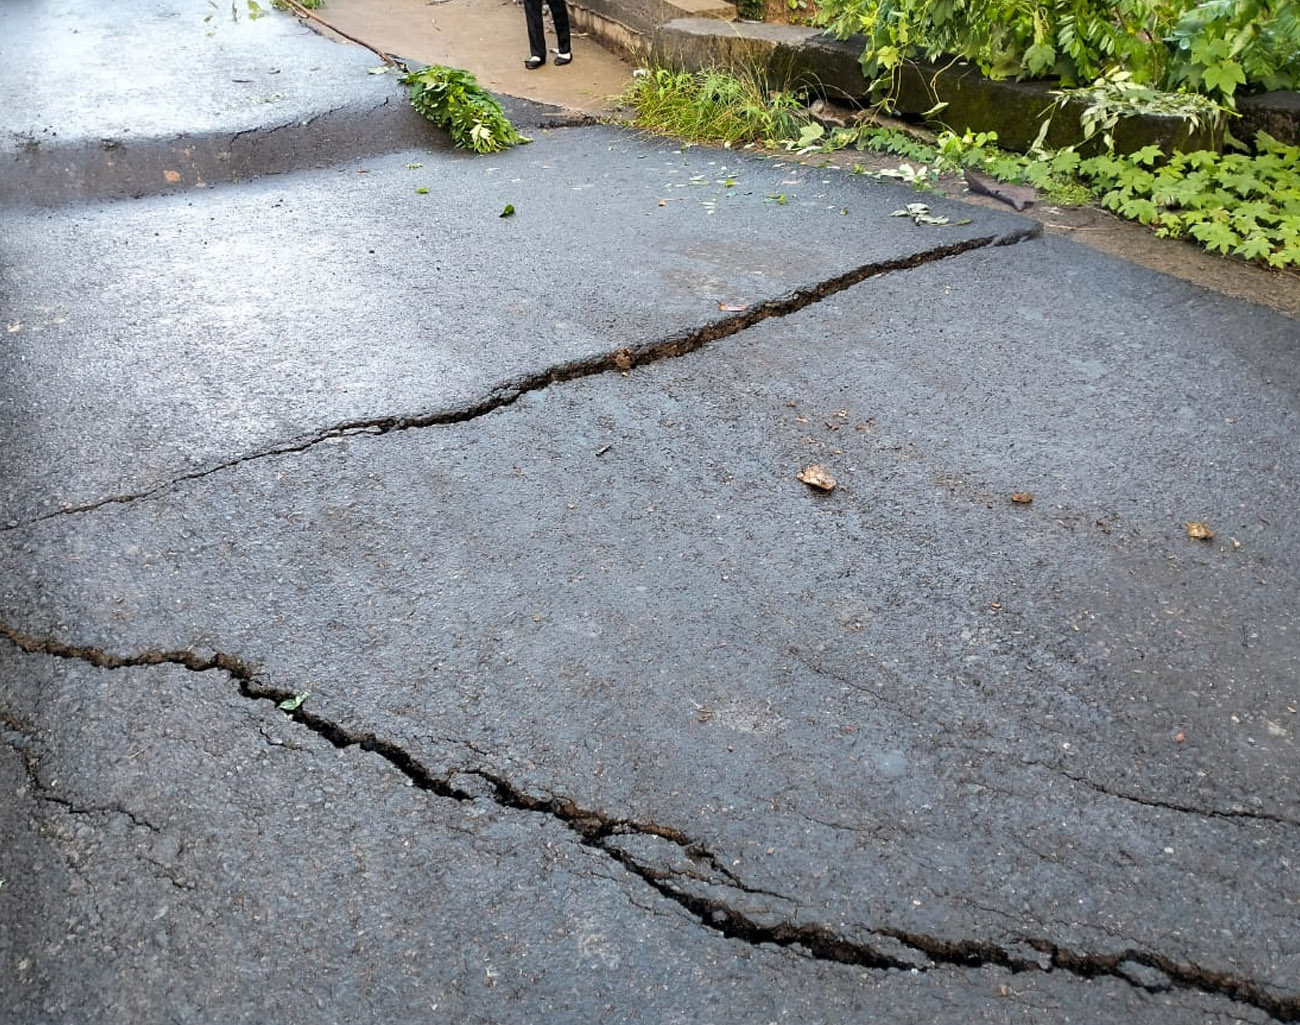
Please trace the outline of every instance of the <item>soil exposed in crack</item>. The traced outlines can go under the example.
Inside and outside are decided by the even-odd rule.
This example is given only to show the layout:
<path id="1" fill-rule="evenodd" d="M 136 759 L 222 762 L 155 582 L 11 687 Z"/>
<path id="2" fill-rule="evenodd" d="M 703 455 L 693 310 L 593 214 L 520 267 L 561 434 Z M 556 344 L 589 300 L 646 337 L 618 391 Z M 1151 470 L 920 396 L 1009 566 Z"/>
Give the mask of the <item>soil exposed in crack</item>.
<path id="1" fill-rule="evenodd" d="M 763 923 L 723 900 L 694 893 L 679 882 L 683 875 L 643 861 L 614 842 L 618 836 L 637 835 L 659 838 L 681 849 L 692 861 L 724 880 L 724 885 L 755 893 L 724 867 L 719 856 L 674 827 L 622 818 L 579 806 L 562 797 L 531 795 L 503 776 L 483 767 L 460 770 L 447 777 L 437 776 L 400 745 L 370 732 L 360 732 L 306 710 L 292 701 L 294 693 L 262 684 L 253 665 L 227 653 L 151 650 L 127 656 L 24 632 L 0 623 L 0 636 L 25 653 L 78 661 L 103 669 L 172 665 L 196 672 L 222 671 L 234 681 L 243 699 L 272 702 L 289 718 L 340 749 L 357 748 L 378 755 L 402 773 L 415 788 L 458 802 L 481 800 L 484 794 L 455 785 L 455 776 L 473 776 L 489 784 L 488 799 L 504 809 L 549 816 L 573 832 L 579 842 L 604 854 L 690 915 L 701 926 L 742 943 L 796 948 L 811 958 L 874 970 L 928 971 L 935 964 L 972 968 L 994 965 L 1015 973 L 1060 970 L 1082 978 L 1111 977 L 1152 993 L 1175 986 L 1255 1007 L 1280 1022 L 1300 1022 L 1300 995 L 1282 997 L 1254 979 L 1177 960 L 1153 951 L 1135 948 L 1109 954 L 1073 950 L 1043 938 L 1023 937 L 1015 947 L 1037 953 L 1036 957 L 987 940 L 949 938 L 883 926 L 869 930 L 880 944 L 844 937 L 818 923 Z M 1132 967 L 1158 972 L 1164 979 L 1155 982 Z"/>
<path id="2" fill-rule="evenodd" d="M 730 337 L 770 319 L 785 317 L 874 277 L 918 267 L 984 248 L 1017 244 L 1040 236 L 1041 226 L 1033 225 L 1000 235 L 983 236 L 901 257 L 859 266 L 822 281 L 764 301 L 700 327 L 683 331 L 653 342 L 623 348 L 563 363 L 499 385 L 478 401 L 458 407 L 411 414 L 354 419 L 334 425 L 166 480 L 149 488 L 65 507 L 36 517 L 0 525 L 0 533 L 28 527 L 56 517 L 86 513 L 115 504 L 127 504 L 157 496 L 179 486 L 264 458 L 300 453 L 332 440 L 355 435 L 381 435 L 399 431 L 462 424 L 511 406 L 527 394 L 558 384 L 607 373 L 622 373 L 663 360 L 683 357 L 709 344 Z"/>

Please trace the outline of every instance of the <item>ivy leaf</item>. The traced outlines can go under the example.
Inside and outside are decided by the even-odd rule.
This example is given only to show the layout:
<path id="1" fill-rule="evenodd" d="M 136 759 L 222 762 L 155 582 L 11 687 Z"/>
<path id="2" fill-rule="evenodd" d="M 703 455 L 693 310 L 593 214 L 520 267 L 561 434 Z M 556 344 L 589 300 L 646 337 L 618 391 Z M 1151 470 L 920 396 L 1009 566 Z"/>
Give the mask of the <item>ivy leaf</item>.
<path id="1" fill-rule="evenodd" d="M 1035 44 L 1027 49 L 1024 55 L 1024 64 L 1027 70 L 1033 75 L 1037 75 L 1046 70 L 1050 69 L 1055 64 L 1056 52 L 1052 45 L 1044 41 Z"/>
<path id="2" fill-rule="evenodd" d="M 1249 259 L 1260 259 L 1268 257 L 1273 252 L 1273 246 L 1271 242 L 1265 235 L 1258 233 L 1248 235 L 1238 246 L 1233 249 L 1234 254 Z"/>
<path id="3" fill-rule="evenodd" d="M 1260 221 L 1274 221 L 1279 219 L 1277 209 L 1265 202 L 1257 201 L 1250 201 L 1239 205 L 1231 213 L 1231 222 L 1234 228 L 1244 234 L 1249 234 L 1259 226 Z"/>
<path id="4" fill-rule="evenodd" d="M 1061 175 L 1075 173 L 1082 162 L 1082 158 L 1072 149 L 1065 149 L 1054 154 L 1051 161 L 1051 169 L 1053 174 Z"/>
<path id="5" fill-rule="evenodd" d="M 1189 229 L 1189 233 L 1199 241 L 1207 248 L 1226 254 L 1232 251 L 1239 243 L 1239 236 L 1225 223 L 1218 221 L 1203 221 L 1194 225 Z"/>
<path id="6" fill-rule="evenodd" d="M 1212 151 L 1204 150 L 1199 150 L 1191 153 L 1185 154 L 1183 156 L 1187 164 L 1197 169 L 1204 169 L 1212 167 L 1219 161 L 1219 155 Z"/>
<path id="7" fill-rule="evenodd" d="M 1156 219 L 1158 212 L 1156 205 L 1146 198 L 1133 198 L 1121 204 L 1119 211 L 1122 216 L 1136 220 L 1145 225 L 1152 223 Z"/>
<path id="8" fill-rule="evenodd" d="M 1224 186 L 1243 198 L 1255 193 L 1265 191 L 1254 174 L 1249 171 L 1236 172 L 1224 171 L 1217 176 L 1217 180 Z"/>
<path id="9" fill-rule="evenodd" d="M 1237 86 L 1246 82 L 1246 76 L 1240 65 L 1233 61 L 1224 60 L 1206 67 L 1203 73 L 1203 81 L 1208 90 L 1219 90 L 1226 96 L 1232 96 Z"/>
<path id="10" fill-rule="evenodd" d="M 1227 41 L 1223 39 L 1206 35 L 1192 44 L 1191 51 L 1191 59 L 1194 64 L 1206 66 L 1229 56 L 1229 47 Z"/>
<path id="11" fill-rule="evenodd" d="M 1163 156 L 1163 151 L 1159 146 L 1153 145 L 1149 145 L 1129 155 L 1129 160 L 1136 164 L 1143 166 L 1150 167 Z"/>
<path id="12" fill-rule="evenodd" d="M 1130 188 L 1144 192 L 1150 191 L 1155 179 L 1151 173 L 1137 166 L 1129 165 L 1120 172 L 1117 178 L 1117 182 L 1121 187 Z"/>

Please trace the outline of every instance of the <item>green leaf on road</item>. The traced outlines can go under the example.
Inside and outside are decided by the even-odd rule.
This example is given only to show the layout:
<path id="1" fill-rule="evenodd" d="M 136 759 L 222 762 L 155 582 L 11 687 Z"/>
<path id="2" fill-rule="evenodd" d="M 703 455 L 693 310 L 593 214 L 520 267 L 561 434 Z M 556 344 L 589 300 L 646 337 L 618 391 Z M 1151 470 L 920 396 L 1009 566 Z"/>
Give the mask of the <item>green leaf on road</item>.
<path id="1" fill-rule="evenodd" d="M 499 216 L 503 218 L 512 216 L 516 213 L 513 204 L 506 204 Z"/>
<path id="2" fill-rule="evenodd" d="M 278 708 L 283 711 L 291 713 L 299 709 L 310 694 L 310 690 L 306 690 L 290 698 L 286 699 L 278 703 Z"/>

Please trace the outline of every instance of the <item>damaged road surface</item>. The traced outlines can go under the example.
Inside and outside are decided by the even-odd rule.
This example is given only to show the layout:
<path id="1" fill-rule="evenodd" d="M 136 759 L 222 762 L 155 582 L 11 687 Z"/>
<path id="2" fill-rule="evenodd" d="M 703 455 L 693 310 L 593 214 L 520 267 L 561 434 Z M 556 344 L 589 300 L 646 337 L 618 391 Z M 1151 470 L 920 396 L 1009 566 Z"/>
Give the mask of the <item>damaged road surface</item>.
<path id="1" fill-rule="evenodd" d="M 833 171 L 655 142 L 605 126 L 538 132 L 534 144 L 489 159 L 415 147 L 248 181 L 141 197 L 4 206 L 0 573 L 0 1022 L 368 1021 L 749 1023 L 826 1021 L 1207 1023 L 1300 1021 L 1300 636 L 1296 635 L 1297 323 L 1033 233 L 1019 217 L 935 201 L 949 226 L 919 226 L 890 216 L 912 193 Z M 800 483 L 810 464 L 836 479 L 830 493 Z"/>

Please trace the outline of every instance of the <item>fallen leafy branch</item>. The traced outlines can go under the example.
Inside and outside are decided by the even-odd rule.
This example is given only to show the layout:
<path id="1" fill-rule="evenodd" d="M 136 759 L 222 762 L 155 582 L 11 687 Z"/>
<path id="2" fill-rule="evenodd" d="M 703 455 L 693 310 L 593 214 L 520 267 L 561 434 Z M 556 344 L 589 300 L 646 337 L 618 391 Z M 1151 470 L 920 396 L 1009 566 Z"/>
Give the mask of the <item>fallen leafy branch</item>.
<path id="1" fill-rule="evenodd" d="M 468 71 L 439 65 L 432 65 L 407 74 L 400 80 L 410 88 L 410 100 L 415 109 L 428 120 L 448 131 L 455 145 L 479 153 L 497 152 L 531 140 L 521 135 L 507 118 L 499 101 L 479 85 L 474 75 Z"/>

